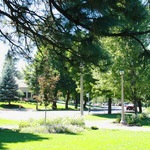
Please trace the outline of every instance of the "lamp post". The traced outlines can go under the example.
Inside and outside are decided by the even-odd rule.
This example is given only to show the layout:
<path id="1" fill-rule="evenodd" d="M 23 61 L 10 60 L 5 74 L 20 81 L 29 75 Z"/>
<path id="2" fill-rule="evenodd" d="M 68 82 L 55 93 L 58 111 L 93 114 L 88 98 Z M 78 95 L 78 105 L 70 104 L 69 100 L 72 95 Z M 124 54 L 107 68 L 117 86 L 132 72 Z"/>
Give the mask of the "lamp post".
<path id="1" fill-rule="evenodd" d="M 121 115 L 121 119 L 120 123 L 123 124 L 125 124 L 125 120 L 124 107 L 124 78 L 123 80 L 124 71 L 122 71 L 124 70 L 120 71 L 121 79 L 121 104 L 122 108 Z"/>
<path id="2" fill-rule="evenodd" d="M 80 69 L 81 73 L 80 78 L 80 111 L 82 117 L 83 115 L 83 92 L 84 94 L 83 87 L 83 64 L 80 64 Z"/>

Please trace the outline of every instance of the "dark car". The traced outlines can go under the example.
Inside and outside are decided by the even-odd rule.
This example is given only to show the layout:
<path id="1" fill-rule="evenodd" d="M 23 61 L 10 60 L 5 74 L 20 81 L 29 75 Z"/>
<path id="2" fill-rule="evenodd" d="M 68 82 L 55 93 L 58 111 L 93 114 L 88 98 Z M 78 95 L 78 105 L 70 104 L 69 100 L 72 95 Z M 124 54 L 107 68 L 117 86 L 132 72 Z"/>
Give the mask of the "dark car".
<path id="1" fill-rule="evenodd" d="M 134 105 L 133 104 L 129 104 L 126 106 L 126 110 L 133 110 L 134 112 Z"/>

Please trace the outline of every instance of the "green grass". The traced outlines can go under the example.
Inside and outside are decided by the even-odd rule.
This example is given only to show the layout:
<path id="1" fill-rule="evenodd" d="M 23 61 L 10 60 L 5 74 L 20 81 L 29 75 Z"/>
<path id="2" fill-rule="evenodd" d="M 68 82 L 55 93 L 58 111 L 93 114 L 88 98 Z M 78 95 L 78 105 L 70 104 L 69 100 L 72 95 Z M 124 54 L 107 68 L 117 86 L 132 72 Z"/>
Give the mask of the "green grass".
<path id="1" fill-rule="evenodd" d="M 0 149 L 3 150 L 7 149 L 14 150 L 49 150 L 47 149 L 54 150 L 60 150 L 58 149 L 65 150 L 149 150 L 150 148 L 150 144 L 149 142 L 150 136 L 149 132 L 142 132 L 114 130 L 92 130 L 86 131 L 81 134 L 74 135 L 70 134 L 38 134 L 20 133 L 16 131 L 8 130 L 0 130 Z"/>
<path id="2" fill-rule="evenodd" d="M 88 120 L 105 120 L 108 119 L 106 120 L 110 119 L 113 120 L 117 118 L 117 115 L 121 115 L 119 114 L 91 114 L 93 115 L 89 115 L 85 116 L 85 119 Z"/>
<path id="3" fill-rule="evenodd" d="M 19 122 L 15 120 L 11 120 L 5 119 L 0 118 L 0 126 L 9 125 L 17 125 L 18 123 Z"/>
<path id="4" fill-rule="evenodd" d="M 105 129 L 95 130 L 87 130 L 79 134 L 40 134 L 24 133 L 20 133 L 17 131 L 0 129 L 0 150 L 9 150 L 7 149 L 14 150 L 49 150 L 47 149 L 54 150 L 60 150 L 58 149 L 65 150 L 149 150 L 150 148 L 150 141 L 149 143 L 150 136 L 150 132 L 137 131 L 119 130 L 109 130 Z M 85 119 L 90 120 L 112 119 L 111 120 L 115 119 L 118 114 L 110 114 L 112 115 L 104 114 L 100 114 L 98 115 L 93 115 L 85 116 Z M 0 125 L 15 125 L 19 123 L 19 121 L 16 121 L 4 119 L 0 119 Z"/>
<path id="5" fill-rule="evenodd" d="M 9 107 L 8 103 L 2 102 L 0 102 L 0 109 L 8 109 L 19 108 L 19 105 L 23 107 L 21 108 L 28 109 L 35 109 L 36 107 L 35 103 L 19 102 L 11 102 L 11 104 Z"/>
<path id="6" fill-rule="evenodd" d="M 19 108 L 19 104 L 21 107 L 21 108 L 26 109 L 36 109 L 36 103 L 20 101 L 18 102 L 11 102 L 11 104 L 9 107 L 8 103 L 2 102 L 0 102 L 0 109 L 8 109 Z M 65 104 L 59 103 L 57 103 L 57 106 L 58 110 L 65 110 Z M 44 105 L 40 105 L 40 103 L 38 106 L 39 110 L 44 110 L 45 109 Z M 69 109 L 67 110 L 75 110 L 74 107 L 75 106 L 69 105 Z M 51 103 L 47 108 L 48 110 L 52 110 L 51 105 Z"/>

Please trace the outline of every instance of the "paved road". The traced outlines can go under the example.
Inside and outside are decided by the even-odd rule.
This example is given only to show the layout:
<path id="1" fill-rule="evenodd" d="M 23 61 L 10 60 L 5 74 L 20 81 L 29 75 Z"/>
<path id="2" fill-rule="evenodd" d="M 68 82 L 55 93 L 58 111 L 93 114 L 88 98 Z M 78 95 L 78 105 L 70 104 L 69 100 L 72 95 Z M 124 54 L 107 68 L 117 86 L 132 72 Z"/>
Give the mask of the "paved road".
<path id="1" fill-rule="evenodd" d="M 0 110 L 0 118 L 10 119 L 15 120 L 27 120 L 31 118 L 37 119 L 44 118 L 45 113 L 44 111 L 26 110 Z M 150 132 L 150 128 L 148 126 L 147 128 L 143 127 L 131 127 L 119 124 L 114 124 L 112 120 L 101 120 L 99 121 L 85 121 L 86 126 L 90 127 L 92 126 L 96 126 L 101 129 L 116 129 L 138 131 L 146 131 Z M 54 117 L 60 117 L 65 116 L 72 117 L 76 117 L 80 116 L 80 111 L 47 111 L 47 118 L 50 119 Z M 90 114 L 103 114 L 108 112 L 100 110 L 102 111 L 95 110 L 97 111 L 91 111 Z M 17 128 L 17 126 L 4 126 L 4 128 Z M 119 108 L 118 110 L 114 110 L 112 111 L 113 113 L 122 111 Z M 84 115 L 88 115 L 89 113 L 88 111 L 84 111 Z M 1 127 L 3 127 L 2 125 Z"/>
<path id="2" fill-rule="evenodd" d="M 38 111 L 31 109 L 26 110 L 24 109 L 19 110 L 19 109 L 10 110 L 4 109 L 6 110 L 0 110 L 0 118 L 10 119 L 15 120 L 27 120 L 31 118 L 38 119 L 43 118 L 45 115 L 45 111 Z M 47 118 L 50 118 L 48 119 L 55 117 L 69 116 L 68 117 L 80 116 L 80 111 L 47 111 Z M 92 108 L 91 112 L 90 110 L 90 114 L 88 111 L 84 111 L 84 115 L 93 114 L 107 114 L 108 112 L 107 107 L 101 107 L 103 108 L 96 107 L 94 108 Z M 121 108 L 119 107 L 113 107 L 112 109 L 112 113 L 119 113 L 121 112 Z"/>
<path id="3" fill-rule="evenodd" d="M 38 119 L 43 118 L 45 115 L 45 111 L 41 111 L 29 110 L 10 110 L 12 111 L 4 110 L 5 111 L 0 110 L 0 118 L 10 119 L 15 120 L 27 120 L 31 118 Z M 80 114 L 80 112 L 78 111 L 47 111 L 47 118 L 49 118 L 49 119 L 54 117 L 69 116 L 79 116 Z"/>

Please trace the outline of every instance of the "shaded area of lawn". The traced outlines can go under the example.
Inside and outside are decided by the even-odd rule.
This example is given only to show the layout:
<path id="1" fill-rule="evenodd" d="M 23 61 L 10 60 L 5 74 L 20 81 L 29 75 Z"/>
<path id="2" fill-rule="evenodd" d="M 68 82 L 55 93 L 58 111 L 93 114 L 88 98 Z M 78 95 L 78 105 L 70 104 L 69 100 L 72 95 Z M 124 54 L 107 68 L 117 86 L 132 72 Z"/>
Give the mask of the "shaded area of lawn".
<path id="1" fill-rule="evenodd" d="M 18 133 L 16 134 L 12 134 L 12 137 L 7 139 L 6 142 L 2 142 L 1 146 L 0 144 L 0 149 L 2 150 L 6 150 L 10 149 L 11 150 L 25 150 L 23 149 L 32 150 L 119 150 L 148 150 L 150 149 L 149 138 L 150 138 L 150 134 L 147 132 L 138 132 L 130 131 L 110 130 L 88 130 L 79 135 L 63 134 L 41 134 L 35 135 L 31 134 L 22 134 Z M 10 136 L 6 133 L 3 133 L 7 136 Z M 19 138 L 20 138 L 18 142 L 16 136 Z M 15 140 L 13 136 L 15 136 Z"/>
<path id="2" fill-rule="evenodd" d="M 36 110 L 36 103 L 31 102 L 29 101 L 30 102 L 20 101 L 15 101 L 17 102 L 13 101 L 15 102 L 11 102 L 10 106 L 9 104 L 4 102 L 0 102 L 0 109 L 21 109 L 23 110 L 32 109 Z M 65 110 L 65 104 L 57 103 L 57 109 L 55 111 L 71 110 L 76 110 L 73 105 L 69 105 L 67 110 L 66 108 Z M 38 111 L 45 111 L 45 106 L 42 104 L 41 106 L 40 103 L 38 103 Z M 54 111 L 51 106 L 50 104 L 47 108 L 47 111 Z"/>
<path id="3" fill-rule="evenodd" d="M 14 104 L 9 104 L 11 105 L 7 104 L 0 104 L 0 107 L 4 109 L 17 109 L 21 108 L 25 109 L 22 105 Z"/>
<path id="4" fill-rule="evenodd" d="M 15 131 L 7 129 L 0 129 L 0 150 L 5 150 L 9 149 L 5 146 L 9 143 L 17 143 L 21 142 L 21 143 L 29 141 L 39 141 L 46 140 L 49 138 L 38 136 L 40 135 L 37 135 L 29 133 L 20 133 L 17 131 Z"/>
<path id="5" fill-rule="evenodd" d="M 92 116 L 95 116 L 100 118 L 111 119 L 116 119 L 118 115 L 121 115 L 118 113 L 116 114 L 92 114 Z"/>

